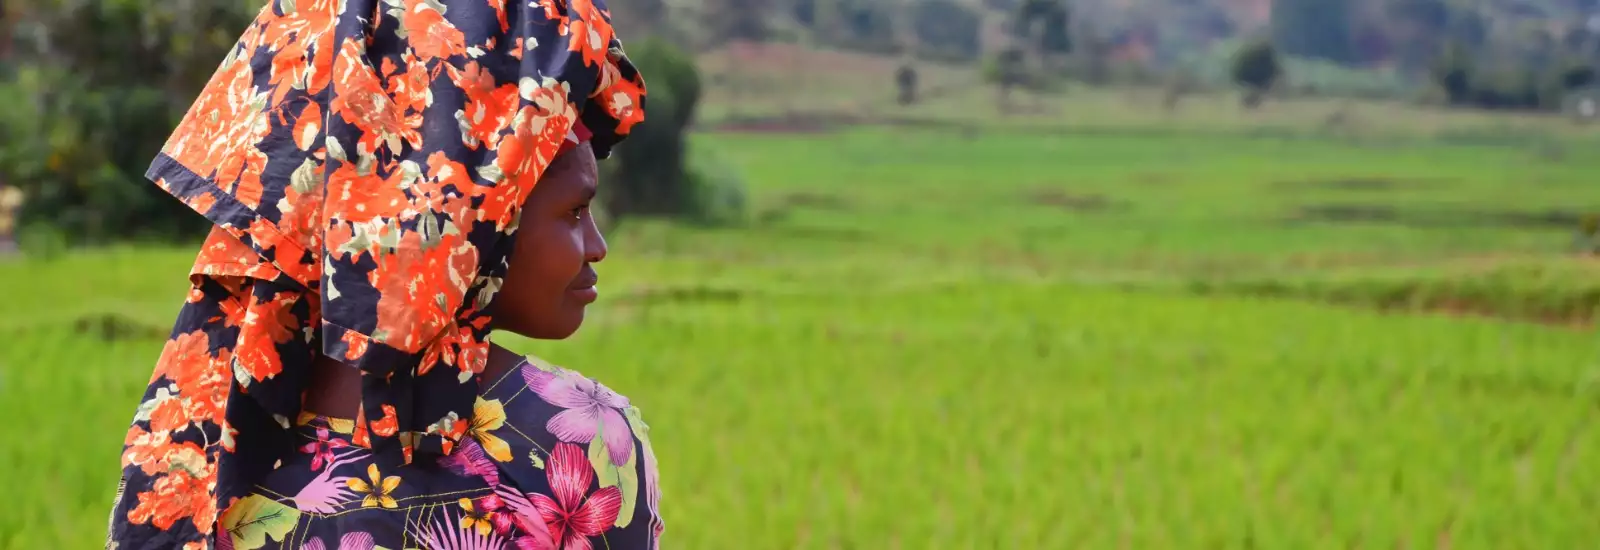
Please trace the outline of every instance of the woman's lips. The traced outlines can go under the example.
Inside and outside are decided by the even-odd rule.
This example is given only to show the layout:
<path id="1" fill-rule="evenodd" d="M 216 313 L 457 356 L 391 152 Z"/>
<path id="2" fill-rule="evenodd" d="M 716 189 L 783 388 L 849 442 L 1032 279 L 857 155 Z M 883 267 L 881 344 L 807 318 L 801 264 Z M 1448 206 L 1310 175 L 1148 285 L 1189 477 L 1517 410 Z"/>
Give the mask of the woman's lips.
<path id="1" fill-rule="evenodd" d="M 598 291 L 596 287 L 590 285 L 590 287 L 578 289 L 569 289 L 567 293 L 583 304 L 590 304 L 597 300 L 598 296 Z"/>
<path id="2" fill-rule="evenodd" d="M 568 292 L 574 298 L 585 304 L 594 302 L 598 297 L 598 291 L 596 287 L 598 280 L 598 275 L 592 268 L 586 265 L 578 277 L 569 287 Z"/>

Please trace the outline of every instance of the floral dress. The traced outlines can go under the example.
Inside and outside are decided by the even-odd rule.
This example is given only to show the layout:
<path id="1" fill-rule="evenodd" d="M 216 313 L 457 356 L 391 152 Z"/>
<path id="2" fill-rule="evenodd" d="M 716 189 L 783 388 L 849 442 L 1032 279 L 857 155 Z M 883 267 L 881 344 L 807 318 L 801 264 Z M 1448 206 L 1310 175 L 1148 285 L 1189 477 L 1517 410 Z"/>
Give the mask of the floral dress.
<path id="1" fill-rule="evenodd" d="M 603 454 L 571 422 L 551 423 L 545 436 L 507 410 L 508 424 L 495 425 L 492 400 L 482 389 L 496 294 L 506 271 L 520 207 L 552 159 L 580 128 L 601 159 L 644 117 L 645 85 L 611 30 L 611 13 L 597 0 L 271 0 L 245 31 L 151 165 L 148 178 L 215 224 L 189 274 L 191 287 L 126 436 L 107 546 L 123 550 L 342 546 L 347 531 L 353 548 L 364 548 L 364 532 L 385 548 L 439 547 L 427 537 L 464 537 L 439 523 L 521 507 L 504 530 L 490 518 L 490 534 L 525 548 L 549 543 L 575 549 L 625 527 L 659 534 L 660 522 L 650 499 L 650 521 L 637 521 L 622 474 L 651 461 L 639 442 L 625 448 L 623 433 L 643 427 L 609 396 L 605 410 L 579 407 L 575 397 L 550 402 L 598 416 Z M 361 407 L 349 421 L 299 418 L 316 356 L 334 357 L 362 372 Z M 459 470 L 479 449 L 492 458 L 501 485 L 421 473 L 454 459 Z M 299 492 L 323 474 L 343 479 L 352 503 L 339 493 L 299 504 Z M 286 449 L 304 448 L 325 424 L 331 453 L 298 465 Z M 621 492 L 617 517 L 601 530 L 612 497 L 607 486 Z M 579 450 L 595 471 L 591 484 L 573 468 Z M 484 442 L 483 434 L 497 434 L 514 460 Z M 531 529 L 542 519 L 550 541 Z M 427 496 L 460 492 L 446 503 Z M 523 431 L 522 439 L 505 436 L 502 428 Z M 446 515 L 447 504 L 468 516 Z"/>
<path id="2" fill-rule="evenodd" d="M 438 550 L 519 548 L 524 549 L 654 548 L 662 525 L 655 511 L 659 497 L 656 465 L 646 426 L 626 398 L 572 371 L 531 361 L 490 383 L 476 401 L 474 422 L 457 451 L 432 463 L 403 464 L 372 453 L 355 441 L 353 420 L 304 415 L 296 422 L 294 449 L 278 459 L 282 463 L 220 520 L 229 536 L 217 545 L 223 548 L 292 548 L 306 550 L 355 550 L 424 548 Z"/>

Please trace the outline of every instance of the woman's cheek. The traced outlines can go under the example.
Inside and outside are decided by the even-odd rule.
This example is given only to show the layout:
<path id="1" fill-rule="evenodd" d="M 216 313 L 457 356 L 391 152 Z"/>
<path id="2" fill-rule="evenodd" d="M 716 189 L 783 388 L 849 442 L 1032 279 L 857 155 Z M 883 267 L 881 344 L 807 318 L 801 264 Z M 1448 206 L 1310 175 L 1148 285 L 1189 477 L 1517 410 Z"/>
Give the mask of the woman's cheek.
<path id="1" fill-rule="evenodd" d="M 581 269 L 582 265 L 586 260 L 584 256 L 585 244 L 585 230 L 582 223 L 575 223 L 570 226 L 565 234 L 563 255 L 568 258 L 576 265 L 575 269 Z"/>
<path id="2" fill-rule="evenodd" d="M 550 278 L 563 278 L 559 281 L 549 281 L 553 284 L 558 283 L 563 286 L 581 270 L 584 261 L 583 254 L 583 234 L 579 225 L 560 218 L 555 218 L 542 223 L 537 235 L 531 235 L 536 242 L 529 247 L 537 256 L 536 261 L 543 267 L 543 271 Z"/>

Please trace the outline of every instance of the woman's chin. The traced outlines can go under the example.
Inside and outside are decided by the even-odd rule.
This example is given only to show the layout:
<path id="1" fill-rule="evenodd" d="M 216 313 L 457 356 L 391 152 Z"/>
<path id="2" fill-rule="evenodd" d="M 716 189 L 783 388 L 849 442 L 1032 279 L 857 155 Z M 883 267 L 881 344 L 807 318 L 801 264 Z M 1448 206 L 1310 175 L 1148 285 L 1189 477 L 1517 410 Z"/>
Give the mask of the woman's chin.
<path id="1" fill-rule="evenodd" d="M 532 338 L 546 340 L 561 340 L 569 338 L 581 328 L 585 315 L 583 308 L 579 307 L 575 311 L 563 312 L 559 319 L 551 319 L 532 334 L 526 335 Z"/>
<path id="2" fill-rule="evenodd" d="M 553 311 L 547 310 L 543 313 L 524 311 L 515 313 L 507 312 L 497 317 L 496 328 L 528 338 L 543 340 L 563 340 L 575 334 L 585 321 L 586 308 L 583 303 L 569 300 L 563 302 Z"/>

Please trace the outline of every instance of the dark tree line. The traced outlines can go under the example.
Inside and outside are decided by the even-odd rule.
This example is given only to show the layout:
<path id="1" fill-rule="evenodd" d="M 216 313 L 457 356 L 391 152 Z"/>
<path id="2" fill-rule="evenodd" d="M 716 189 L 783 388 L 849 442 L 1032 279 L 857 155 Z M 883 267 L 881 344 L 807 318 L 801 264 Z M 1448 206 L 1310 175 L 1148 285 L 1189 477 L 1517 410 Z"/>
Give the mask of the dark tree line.
<path id="1" fill-rule="evenodd" d="M 128 237 L 170 237 L 202 231 L 208 223 L 142 179 L 144 171 L 172 129 L 259 5 L 234 0 L 155 2 L 120 0 L 85 2 L 48 0 L 8 5 L 8 77 L 0 81 L 0 180 L 16 186 L 27 194 L 19 219 L 23 232 L 42 224 L 89 242 Z"/>
<path id="2" fill-rule="evenodd" d="M 1556 109 L 1569 92 L 1596 84 L 1595 68 L 1600 67 L 1600 37 L 1580 22 L 1568 22 L 1565 32 L 1552 32 L 1548 13 L 1521 13 L 1528 21 L 1506 23 L 1507 28 L 1492 33 L 1491 17 L 1482 4 L 1449 0 L 1384 0 L 1367 3 L 1343 0 L 1273 0 L 1272 44 L 1283 55 L 1309 59 L 1321 59 L 1355 67 L 1392 63 L 1411 73 L 1425 74 L 1449 104 L 1467 107 L 1506 109 Z M 1507 3 L 1500 11 L 1511 10 L 1518 4 Z"/>
<path id="3" fill-rule="evenodd" d="M 22 191 L 25 198 L 16 224 L 22 241 L 29 233 L 48 234 L 48 240 L 89 244 L 128 239 L 170 240 L 202 236 L 211 223 L 145 180 L 143 174 L 192 101 L 263 4 L 262 0 L 174 0 L 162 3 L 140 0 L 42 0 L 7 4 L 5 34 L 0 36 L 0 183 Z M 635 45 L 630 37 L 627 51 L 643 65 L 650 93 L 647 119 L 630 139 L 647 145 L 618 148 L 611 170 L 621 184 L 607 196 L 619 216 L 682 215 L 696 211 L 684 156 L 684 132 L 699 97 L 699 81 L 691 60 L 666 40 L 647 40 Z M 618 24 L 637 35 L 668 34 L 666 5 L 657 0 L 613 0 L 632 9 Z"/>

